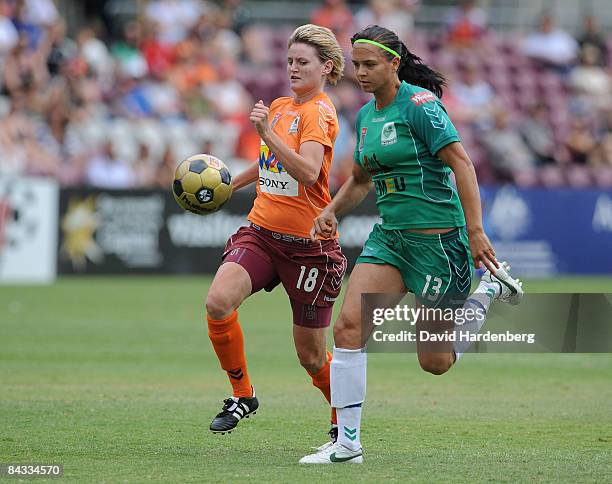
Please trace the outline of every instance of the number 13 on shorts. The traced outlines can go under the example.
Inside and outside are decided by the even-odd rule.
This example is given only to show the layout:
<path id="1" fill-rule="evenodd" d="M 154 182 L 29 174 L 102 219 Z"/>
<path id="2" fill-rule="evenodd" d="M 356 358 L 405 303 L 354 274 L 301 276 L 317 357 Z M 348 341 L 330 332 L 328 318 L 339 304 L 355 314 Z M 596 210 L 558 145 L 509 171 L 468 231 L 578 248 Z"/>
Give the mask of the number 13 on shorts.
<path id="1" fill-rule="evenodd" d="M 316 286 L 317 279 L 320 271 L 316 268 L 308 268 L 303 265 L 300 268 L 300 273 L 297 281 L 296 288 L 298 289 L 302 289 L 306 292 L 312 292 Z"/>
<path id="2" fill-rule="evenodd" d="M 424 287 L 421 296 L 426 299 L 430 301 L 435 301 L 439 298 L 440 294 L 440 289 L 442 285 L 443 281 L 440 277 L 434 277 L 427 273 Z"/>

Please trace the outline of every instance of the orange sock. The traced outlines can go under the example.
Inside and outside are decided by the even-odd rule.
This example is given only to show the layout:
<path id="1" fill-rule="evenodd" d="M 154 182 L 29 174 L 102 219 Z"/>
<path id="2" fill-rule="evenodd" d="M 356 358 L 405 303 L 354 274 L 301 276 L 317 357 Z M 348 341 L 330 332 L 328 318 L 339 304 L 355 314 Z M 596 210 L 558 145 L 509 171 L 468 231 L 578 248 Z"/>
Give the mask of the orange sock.
<path id="1" fill-rule="evenodd" d="M 319 370 L 316 374 L 311 374 L 309 371 L 309 374 L 312 378 L 312 382 L 314 386 L 320 389 L 327 401 L 331 404 L 330 374 L 330 366 L 332 358 L 332 355 L 328 350 L 327 355 L 327 361 L 324 367 Z M 333 424 L 337 424 L 336 409 L 332 407 L 331 412 L 331 421 Z"/>
<path id="2" fill-rule="evenodd" d="M 221 320 L 214 320 L 207 316 L 209 336 L 219 360 L 222 368 L 226 371 L 230 382 L 233 388 L 233 396 L 238 397 L 252 397 L 252 390 L 246 366 L 246 359 L 244 349 L 244 343 L 242 330 L 238 320 L 238 315 L 235 310 L 228 318 Z"/>

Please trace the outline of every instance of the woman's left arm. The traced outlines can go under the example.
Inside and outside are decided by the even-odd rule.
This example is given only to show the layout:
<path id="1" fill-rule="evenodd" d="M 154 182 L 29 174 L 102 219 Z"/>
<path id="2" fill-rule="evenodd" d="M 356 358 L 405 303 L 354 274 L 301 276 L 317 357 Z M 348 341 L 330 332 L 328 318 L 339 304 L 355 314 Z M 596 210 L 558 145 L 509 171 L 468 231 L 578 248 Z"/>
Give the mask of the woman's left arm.
<path id="1" fill-rule="evenodd" d="M 465 215 L 470 247 L 475 267 L 479 268 L 481 263 L 494 273 L 499 266 L 493 246 L 484 232 L 482 220 L 482 213 L 479 190 L 476 175 L 473 164 L 460 142 L 454 142 L 447 145 L 438 151 L 437 156 L 454 171 L 459 196 Z"/>

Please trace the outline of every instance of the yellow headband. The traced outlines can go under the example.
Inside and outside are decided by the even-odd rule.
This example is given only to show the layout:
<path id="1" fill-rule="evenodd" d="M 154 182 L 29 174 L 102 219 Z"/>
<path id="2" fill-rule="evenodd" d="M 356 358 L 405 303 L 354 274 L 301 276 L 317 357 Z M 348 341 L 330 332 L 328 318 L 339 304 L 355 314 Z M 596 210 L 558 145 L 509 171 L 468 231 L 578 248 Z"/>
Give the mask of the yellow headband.
<path id="1" fill-rule="evenodd" d="M 390 53 L 396 57 L 401 59 L 401 55 L 399 54 L 394 50 L 378 42 L 372 40 L 366 39 L 358 39 L 353 43 L 366 43 L 377 46 L 378 47 Z"/>

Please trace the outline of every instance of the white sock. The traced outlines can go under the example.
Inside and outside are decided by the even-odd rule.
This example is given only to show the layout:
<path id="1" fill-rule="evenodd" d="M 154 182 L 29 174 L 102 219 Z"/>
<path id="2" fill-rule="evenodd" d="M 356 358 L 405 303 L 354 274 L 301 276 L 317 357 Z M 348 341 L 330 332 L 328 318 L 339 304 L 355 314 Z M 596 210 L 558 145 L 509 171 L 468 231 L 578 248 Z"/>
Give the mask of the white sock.
<path id="1" fill-rule="evenodd" d="M 336 408 L 338 424 L 338 438 L 337 442 L 346 447 L 352 450 L 357 450 L 361 447 L 360 438 L 360 430 L 362 410 L 362 404 L 356 404 L 356 407 Z"/>
<path id="2" fill-rule="evenodd" d="M 463 309 L 471 309 L 470 313 L 474 313 L 474 317 L 466 319 L 465 323 L 461 325 L 456 325 L 456 330 L 475 334 L 479 333 L 486 320 L 486 314 L 488 311 L 491 303 L 499 294 L 501 290 L 498 284 L 492 284 L 484 281 L 480 281 L 479 285 L 472 295 L 468 297 L 463 306 Z M 467 351 L 472 344 L 470 341 L 457 341 L 453 344 L 456 357 L 456 361 Z"/>
<path id="3" fill-rule="evenodd" d="M 334 347 L 330 372 L 331 394 L 331 405 L 336 408 L 338 423 L 338 443 L 339 443 L 355 451 L 361 447 L 360 438 L 360 429 L 362 409 L 362 405 L 365 399 L 366 385 L 367 354 L 360 349 L 352 350 Z"/>

